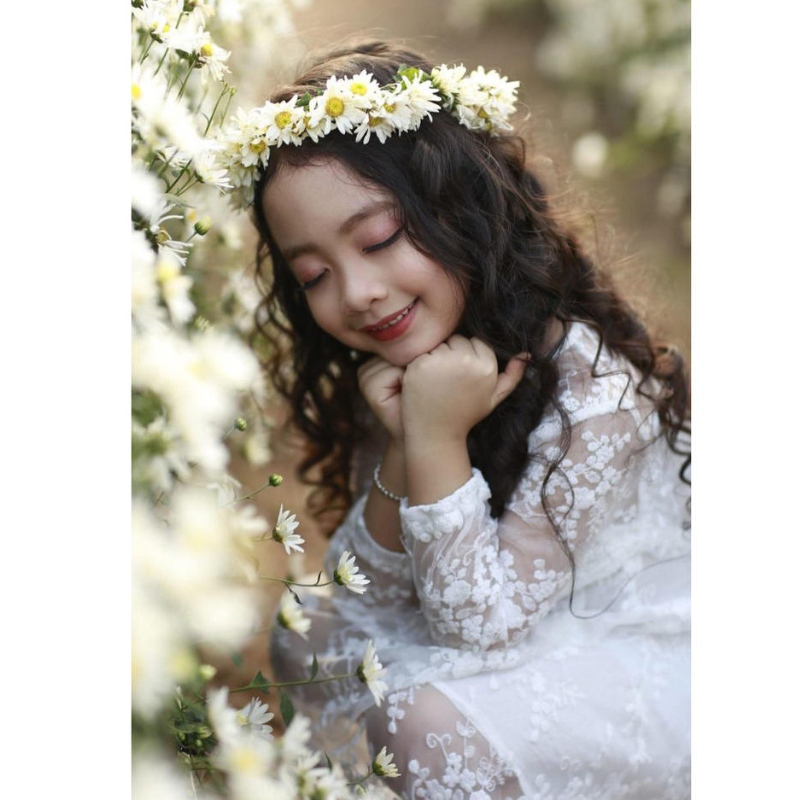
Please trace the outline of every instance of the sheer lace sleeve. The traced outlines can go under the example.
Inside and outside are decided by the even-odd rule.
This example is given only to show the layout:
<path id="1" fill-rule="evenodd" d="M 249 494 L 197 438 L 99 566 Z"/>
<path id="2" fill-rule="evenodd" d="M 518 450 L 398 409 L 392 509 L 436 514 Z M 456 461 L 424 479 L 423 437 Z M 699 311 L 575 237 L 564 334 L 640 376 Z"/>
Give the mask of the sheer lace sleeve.
<path id="1" fill-rule="evenodd" d="M 629 374 L 613 369 L 593 378 L 590 358 L 576 358 L 565 357 L 560 397 L 572 420 L 571 443 L 557 470 L 546 480 L 548 463 L 558 455 L 561 432 L 560 419 L 554 412 L 545 418 L 529 440 L 530 462 L 501 519 L 490 517 L 488 484 L 475 468 L 470 481 L 437 503 L 410 507 L 405 500 L 401 507 L 404 546 L 411 556 L 413 579 L 423 612 L 435 641 L 450 647 L 479 651 L 519 643 L 558 600 L 569 593 L 572 576 L 570 561 L 556 537 L 551 518 L 558 524 L 563 539 L 581 570 L 584 563 L 594 579 L 611 569 L 596 558 L 584 559 L 597 532 L 635 509 L 638 482 L 647 469 L 649 448 L 657 428 L 648 401 L 635 394 Z"/>
<path id="2" fill-rule="evenodd" d="M 344 548 L 354 554 L 362 570 L 372 582 L 366 595 L 341 600 L 357 616 L 367 603 L 379 616 L 419 604 L 430 638 L 439 645 L 478 653 L 520 643 L 548 611 L 571 592 L 573 569 L 553 527 L 554 521 L 576 564 L 576 585 L 590 591 L 581 598 L 588 604 L 605 602 L 601 592 L 590 593 L 612 574 L 616 588 L 644 565 L 642 554 L 649 548 L 660 558 L 658 535 L 665 527 L 660 515 L 673 514 L 678 502 L 674 496 L 658 496 L 676 481 L 664 479 L 664 440 L 657 440 L 658 422 L 650 401 L 635 392 L 629 364 L 603 350 L 597 363 L 598 337 L 583 326 L 574 326 L 559 360 L 560 372 L 559 399 L 571 422 L 570 443 L 557 469 L 548 476 L 548 466 L 559 455 L 562 436 L 561 417 L 552 409 L 529 438 L 529 462 L 500 520 L 490 517 L 490 490 L 480 471 L 474 468 L 470 479 L 452 494 L 435 503 L 411 507 L 404 500 L 400 507 L 404 553 L 389 551 L 375 543 L 363 522 L 363 495 L 336 534 L 325 563 L 330 575 Z M 364 491 L 380 450 L 362 452 Z M 638 515 L 643 521 L 635 535 L 625 523 Z"/>

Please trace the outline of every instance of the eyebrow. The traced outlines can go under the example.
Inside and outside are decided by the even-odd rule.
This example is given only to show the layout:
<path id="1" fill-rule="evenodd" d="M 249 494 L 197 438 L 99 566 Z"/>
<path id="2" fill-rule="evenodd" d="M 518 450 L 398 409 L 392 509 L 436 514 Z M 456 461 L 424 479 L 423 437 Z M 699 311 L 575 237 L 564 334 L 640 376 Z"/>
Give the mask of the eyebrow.
<path id="1" fill-rule="evenodd" d="M 366 205 L 346 219 L 340 226 L 338 230 L 338 235 L 345 235 L 350 233 L 359 225 L 366 220 L 383 212 L 396 207 L 396 203 L 388 199 Z M 304 254 L 316 252 L 320 249 L 315 244 L 310 242 L 296 245 L 282 251 L 284 259 L 288 262 Z"/>

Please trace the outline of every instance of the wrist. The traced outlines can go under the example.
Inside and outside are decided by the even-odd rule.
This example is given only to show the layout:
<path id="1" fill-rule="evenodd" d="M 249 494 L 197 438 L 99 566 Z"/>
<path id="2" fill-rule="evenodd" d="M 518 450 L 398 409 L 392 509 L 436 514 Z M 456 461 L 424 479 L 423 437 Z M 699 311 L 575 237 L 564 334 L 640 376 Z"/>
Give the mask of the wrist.
<path id="1" fill-rule="evenodd" d="M 384 485 L 381 479 L 381 472 L 382 462 L 379 462 L 375 467 L 373 473 L 373 483 L 381 495 L 399 504 L 408 497 L 399 495 L 395 493 Z"/>
<path id="2" fill-rule="evenodd" d="M 424 442 L 412 442 L 406 444 L 406 465 L 408 504 L 411 506 L 432 504 L 443 499 L 465 484 L 472 477 L 472 467 L 465 438 L 448 441 Z"/>

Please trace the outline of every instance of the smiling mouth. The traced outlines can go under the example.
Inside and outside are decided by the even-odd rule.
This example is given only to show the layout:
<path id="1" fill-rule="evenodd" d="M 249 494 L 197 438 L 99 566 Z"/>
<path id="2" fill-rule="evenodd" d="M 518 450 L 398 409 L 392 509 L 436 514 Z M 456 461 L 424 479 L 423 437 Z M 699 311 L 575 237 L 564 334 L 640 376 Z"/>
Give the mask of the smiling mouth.
<path id="1" fill-rule="evenodd" d="M 411 311 L 417 303 L 417 298 L 412 303 L 396 315 L 388 320 L 387 322 L 371 326 L 365 326 L 362 330 L 365 332 L 370 334 L 387 330 L 399 324 Z"/>

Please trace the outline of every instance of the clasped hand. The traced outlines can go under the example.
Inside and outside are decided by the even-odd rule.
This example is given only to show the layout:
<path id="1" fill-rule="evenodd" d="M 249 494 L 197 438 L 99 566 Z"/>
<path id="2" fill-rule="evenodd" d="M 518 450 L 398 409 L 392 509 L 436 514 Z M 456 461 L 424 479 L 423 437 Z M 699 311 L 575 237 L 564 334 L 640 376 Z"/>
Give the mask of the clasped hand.
<path id="1" fill-rule="evenodd" d="M 377 356 L 370 359 L 359 369 L 359 383 L 362 394 L 393 440 L 423 442 L 432 447 L 438 442 L 464 440 L 472 427 L 485 417 L 511 393 L 523 376 L 527 360 L 525 353 L 511 359 L 503 372 L 499 372 L 496 356 L 489 346 L 479 339 L 453 335 L 431 351 L 418 356 L 404 368 L 394 366 Z"/>

